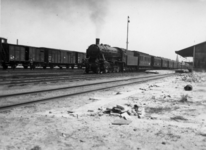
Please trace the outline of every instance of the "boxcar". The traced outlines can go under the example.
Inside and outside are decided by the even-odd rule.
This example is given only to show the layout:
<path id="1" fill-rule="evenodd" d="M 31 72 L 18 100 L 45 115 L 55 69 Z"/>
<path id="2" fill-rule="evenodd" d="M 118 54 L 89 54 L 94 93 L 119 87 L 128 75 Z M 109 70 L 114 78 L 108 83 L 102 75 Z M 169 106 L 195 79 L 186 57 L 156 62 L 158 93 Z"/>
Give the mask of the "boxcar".
<path id="1" fill-rule="evenodd" d="M 25 46 L 25 62 L 22 63 L 24 64 L 22 64 L 25 69 L 29 68 L 27 67 L 29 66 L 33 68 L 37 67 L 38 66 L 43 67 L 44 63 L 44 50 L 37 48 L 38 47 Z"/>
<path id="2" fill-rule="evenodd" d="M 152 56 L 151 57 L 151 64 L 152 68 L 158 69 L 161 68 L 161 58 L 160 57 Z"/>
<path id="3" fill-rule="evenodd" d="M 73 69 L 76 64 L 76 52 L 72 51 L 68 51 L 70 52 L 67 52 L 68 58 L 68 65 Z"/>
<path id="4" fill-rule="evenodd" d="M 174 61 L 172 60 L 168 60 L 168 65 L 169 69 L 173 69 L 174 67 Z"/>
<path id="5" fill-rule="evenodd" d="M 86 56 L 86 54 L 82 52 L 75 52 L 75 58 L 76 56 L 75 60 L 76 58 L 76 64 L 78 68 L 82 68 L 85 64 L 84 63 Z"/>
<path id="6" fill-rule="evenodd" d="M 25 46 L 19 45 L 9 44 L 4 43 L 3 42 L 2 47 L 4 50 L 4 55 L 2 59 L 4 60 L 3 64 L 3 68 L 5 69 L 9 67 L 7 66 L 11 66 L 12 68 L 16 68 L 17 65 L 22 64 L 25 62 Z"/>
<path id="7" fill-rule="evenodd" d="M 181 62 L 178 62 L 177 68 L 180 69 L 182 69 L 182 65 Z"/>
<path id="8" fill-rule="evenodd" d="M 71 51 L 62 50 L 58 49 L 46 48 L 42 47 L 44 48 L 40 48 L 43 52 L 44 50 L 44 62 L 45 62 L 43 67 L 46 68 L 46 67 L 50 67 L 51 69 L 55 67 L 59 67 L 60 68 L 64 67 L 68 68 L 70 67 L 74 68 L 74 66 L 76 63 L 75 52 Z"/>
<path id="9" fill-rule="evenodd" d="M 178 65 L 178 64 L 175 60 L 174 62 L 174 69 L 177 69 Z"/>
<path id="10" fill-rule="evenodd" d="M 162 64 L 161 62 L 162 66 L 160 66 L 164 69 L 167 69 L 168 67 L 168 59 L 164 58 L 162 58 Z"/>
<path id="11" fill-rule="evenodd" d="M 145 53 L 134 51 L 135 56 L 138 56 L 139 60 L 138 58 L 138 65 L 139 69 L 150 68 L 151 68 L 151 55 Z"/>

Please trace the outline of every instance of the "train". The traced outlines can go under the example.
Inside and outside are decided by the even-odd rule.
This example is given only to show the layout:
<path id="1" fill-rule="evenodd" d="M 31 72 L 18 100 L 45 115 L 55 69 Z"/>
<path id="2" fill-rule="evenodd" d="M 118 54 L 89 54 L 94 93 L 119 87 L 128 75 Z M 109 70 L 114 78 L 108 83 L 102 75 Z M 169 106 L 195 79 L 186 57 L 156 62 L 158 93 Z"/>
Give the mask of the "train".
<path id="1" fill-rule="evenodd" d="M 183 63 L 172 60 L 166 58 L 155 56 L 149 54 L 134 50 L 128 50 L 123 48 L 117 47 L 111 47 L 110 45 L 104 44 L 100 44 L 100 39 L 96 39 L 96 44 L 94 44 L 90 45 L 86 51 L 85 70 L 86 73 L 93 72 L 98 74 L 99 73 L 117 72 L 134 71 L 149 69 L 186 69 L 191 70 L 191 66 L 187 63 Z"/>
<path id="2" fill-rule="evenodd" d="M 112 47 L 106 44 L 100 44 L 100 39 L 96 39 L 96 43 L 91 45 L 87 48 L 86 53 L 77 51 L 57 49 L 44 47 L 36 47 L 24 45 L 12 44 L 8 43 L 6 38 L 0 38 L 0 64 L 5 70 L 9 67 L 15 69 L 18 65 L 22 65 L 24 69 L 30 68 L 31 69 L 35 69 L 36 67 L 40 67 L 44 69 L 49 68 L 59 67 L 61 69 L 64 67 L 68 69 L 70 68 L 74 69 L 74 67 L 80 68 L 84 67 L 86 73 L 92 72 L 95 73 L 124 72 L 129 71 L 135 71 L 149 69 L 186 69 L 191 70 L 191 66 L 187 63 L 183 63 L 172 60 L 166 58 L 155 56 L 135 50 L 128 50 L 123 48 L 117 47 Z"/>
<path id="3" fill-rule="evenodd" d="M 40 47 L 35 47 L 24 45 L 20 45 L 12 44 L 8 43 L 6 38 L 0 38 L 0 64 L 3 68 L 4 69 L 8 69 L 6 68 L 10 67 L 14 69 L 19 65 L 22 65 L 24 69 L 30 68 L 31 69 L 35 69 L 36 67 L 40 67 L 45 69 L 49 68 L 53 69 L 55 67 L 59 67 L 61 70 L 64 66 L 66 68 L 70 68 L 74 69 L 74 67 L 81 68 L 84 66 L 84 61 L 87 53 L 69 50 L 56 49 L 52 48 Z"/>

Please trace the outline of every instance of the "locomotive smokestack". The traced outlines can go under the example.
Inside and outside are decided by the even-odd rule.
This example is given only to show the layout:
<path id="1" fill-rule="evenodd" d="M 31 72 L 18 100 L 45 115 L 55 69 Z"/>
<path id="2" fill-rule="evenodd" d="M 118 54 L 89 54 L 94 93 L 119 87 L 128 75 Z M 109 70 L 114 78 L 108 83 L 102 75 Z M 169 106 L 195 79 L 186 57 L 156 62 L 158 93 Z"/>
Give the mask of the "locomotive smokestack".
<path id="1" fill-rule="evenodd" d="M 100 39 L 98 38 L 96 38 L 96 45 L 99 45 L 100 41 Z"/>

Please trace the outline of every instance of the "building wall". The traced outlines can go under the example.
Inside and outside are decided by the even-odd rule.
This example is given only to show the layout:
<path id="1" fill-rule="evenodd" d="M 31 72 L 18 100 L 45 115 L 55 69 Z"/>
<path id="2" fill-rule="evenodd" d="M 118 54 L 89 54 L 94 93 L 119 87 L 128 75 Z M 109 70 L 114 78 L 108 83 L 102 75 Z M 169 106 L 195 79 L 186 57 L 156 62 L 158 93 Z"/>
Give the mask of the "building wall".
<path id="1" fill-rule="evenodd" d="M 195 69 L 201 69 L 206 70 L 206 43 L 205 43 L 195 46 L 195 67 L 194 65 Z"/>

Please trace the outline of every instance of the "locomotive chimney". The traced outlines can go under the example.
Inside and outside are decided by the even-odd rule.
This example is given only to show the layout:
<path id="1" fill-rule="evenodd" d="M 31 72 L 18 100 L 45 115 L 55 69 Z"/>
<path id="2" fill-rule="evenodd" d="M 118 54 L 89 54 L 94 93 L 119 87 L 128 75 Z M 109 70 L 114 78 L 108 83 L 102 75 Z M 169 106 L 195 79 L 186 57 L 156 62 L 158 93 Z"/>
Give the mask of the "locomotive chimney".
<path id="1" fill-rule="evenodd" d="M 99 45 L 100 41 L 100 39 L 98 38 L 96 38 L 96 45 Z"/>

